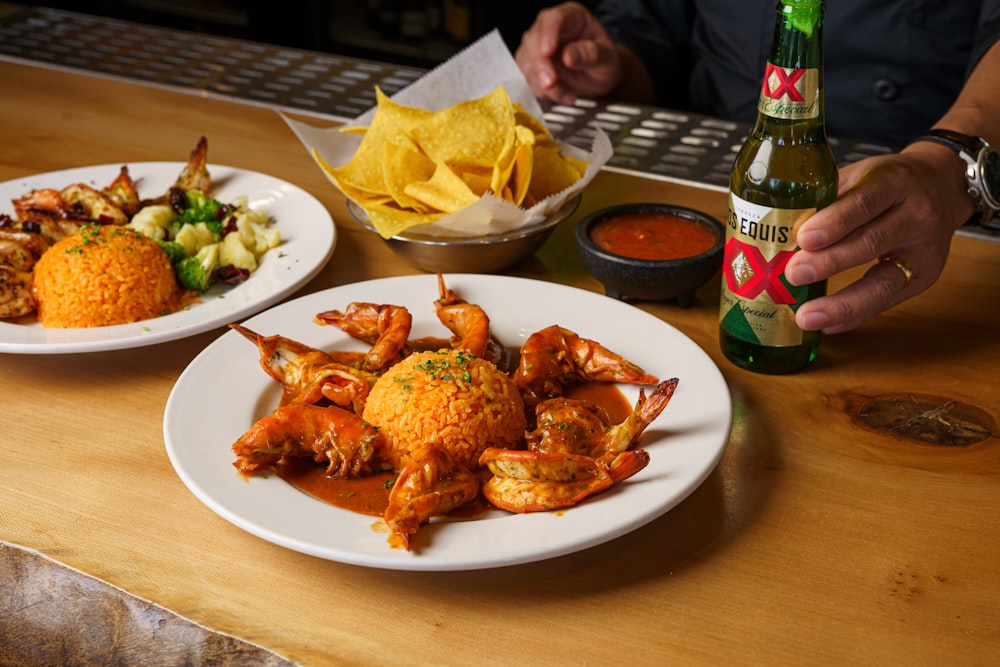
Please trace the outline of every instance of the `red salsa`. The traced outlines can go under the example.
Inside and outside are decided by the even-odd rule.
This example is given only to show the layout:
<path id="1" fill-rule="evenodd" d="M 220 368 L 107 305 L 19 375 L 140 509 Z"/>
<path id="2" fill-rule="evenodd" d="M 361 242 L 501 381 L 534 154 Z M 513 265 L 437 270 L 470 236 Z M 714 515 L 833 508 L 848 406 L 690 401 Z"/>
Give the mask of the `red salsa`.
<path id="1" fill-rule="evenodd" d="M 716 236 L 708 227 L 694 220 L 671 214 L 648 212 L 644 213 L 629 213 L 611 216 L 595 225 L 590 234 L 595 244 L 607 251 L 617 255 L 638 259 L 661 260 L 677 259 L 694 256 L 705 252 L 712 248 L 716 241 Z"/>

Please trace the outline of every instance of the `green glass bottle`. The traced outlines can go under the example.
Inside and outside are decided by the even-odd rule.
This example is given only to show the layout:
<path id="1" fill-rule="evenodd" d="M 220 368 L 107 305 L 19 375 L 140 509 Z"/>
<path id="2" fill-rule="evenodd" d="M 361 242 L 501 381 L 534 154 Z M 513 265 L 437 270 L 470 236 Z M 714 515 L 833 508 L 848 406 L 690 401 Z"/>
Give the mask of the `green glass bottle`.
<path id="1" fill-rule="evenodd" d="M 824 3 L 818 0 L 778 0 L 774 36 L 759 97 L 757 121 L 735 160 L 730 186 L 730 200 L 720 308 L 720 341 L 723 354 L 736 365 L 758 372 L 776 374 L 798 371 L 817 357 L 820 333 L 800 330 L 793 319 L 800 304 L 826 294 L 826 280 L 797 288 L 784 280 L 784 266 L 797 248 L 794 237 L 800 223 L 836 198 L 838 187 L 837 162 L 826 137 L 823 95 L 822 25 Z"/>

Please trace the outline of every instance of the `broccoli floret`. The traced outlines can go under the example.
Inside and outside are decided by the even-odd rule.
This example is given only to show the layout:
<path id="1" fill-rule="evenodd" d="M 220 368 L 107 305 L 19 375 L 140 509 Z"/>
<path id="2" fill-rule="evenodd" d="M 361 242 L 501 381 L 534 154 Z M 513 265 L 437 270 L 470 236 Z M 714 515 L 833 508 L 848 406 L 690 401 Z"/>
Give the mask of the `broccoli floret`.
<path id="1" fill-rule="evenodd" d="M 187 207 L 180 213 L 178 221 L 182 223 L 189 222 L 202 222 L 215 221 L 219 220 L 222 216 L 219 212 L 224 206 L 222 203 L 208 196 L 199 190 L 187 190 L 185 194 L 188 203 Z"/>
<path id="2" fill-rule="evenodd" d="M 167 255 L 172 265 L 175 264 L 186 258 L 186 253 L 185 248 L 182 244 L 175 241 L 169 241 L 159 240 L 157 242 Z"/>
<path id="3" fill-rule="evenodd" d="M 203 247 L 193 256 L 183 259 L 175 265 L 175 271 L 178 282 L 182 288 L 196 290 L 203 293 L 208 290 L 214 282 L 213 273 L 218 266 L 219 256 L 219 244 L 212 244 Z"/>
<path id="4" fill-rule="evenodd" d="M 185 194 L 186 206 L 172 223 L 174 235 L 187 224 L 205 223 L 218 240 L 221 236 L 224 218 L 231 212 L 232 207 L 208 196 L 199 190 L 187 190 Z"/>

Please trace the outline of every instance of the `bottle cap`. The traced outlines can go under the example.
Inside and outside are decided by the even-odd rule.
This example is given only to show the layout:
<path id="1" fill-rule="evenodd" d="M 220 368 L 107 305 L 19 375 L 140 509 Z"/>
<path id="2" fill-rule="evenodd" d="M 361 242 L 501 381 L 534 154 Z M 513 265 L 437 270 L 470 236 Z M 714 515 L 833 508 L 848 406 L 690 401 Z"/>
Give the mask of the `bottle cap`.
<path id="1" fill-rule="evenodd" d="M 821 23 L 823 13 L 825 6 L 823 0 L 780 0 L 781 11 L 789 25 L 800 32 L 804 33 L 807 37 L 811 37 L 813 32 Z"/>

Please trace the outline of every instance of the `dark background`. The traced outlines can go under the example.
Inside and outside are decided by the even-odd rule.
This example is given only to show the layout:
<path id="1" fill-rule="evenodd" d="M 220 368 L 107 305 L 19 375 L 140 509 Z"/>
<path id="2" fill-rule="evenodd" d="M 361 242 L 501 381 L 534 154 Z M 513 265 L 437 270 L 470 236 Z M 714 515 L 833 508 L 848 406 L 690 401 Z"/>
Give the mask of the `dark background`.
<path id="1" fill-rule="evenodd" d="M 558 2 L 508 2 L 491 0 L 281 0 L 274 2 L 223 0 L 50 0 L 27 3 L 159 26 L 398 64 L 429 68 L 445 60 L 463 47 L 494 28 L 498 29 L 512 52 L 540 9 Z"/>

